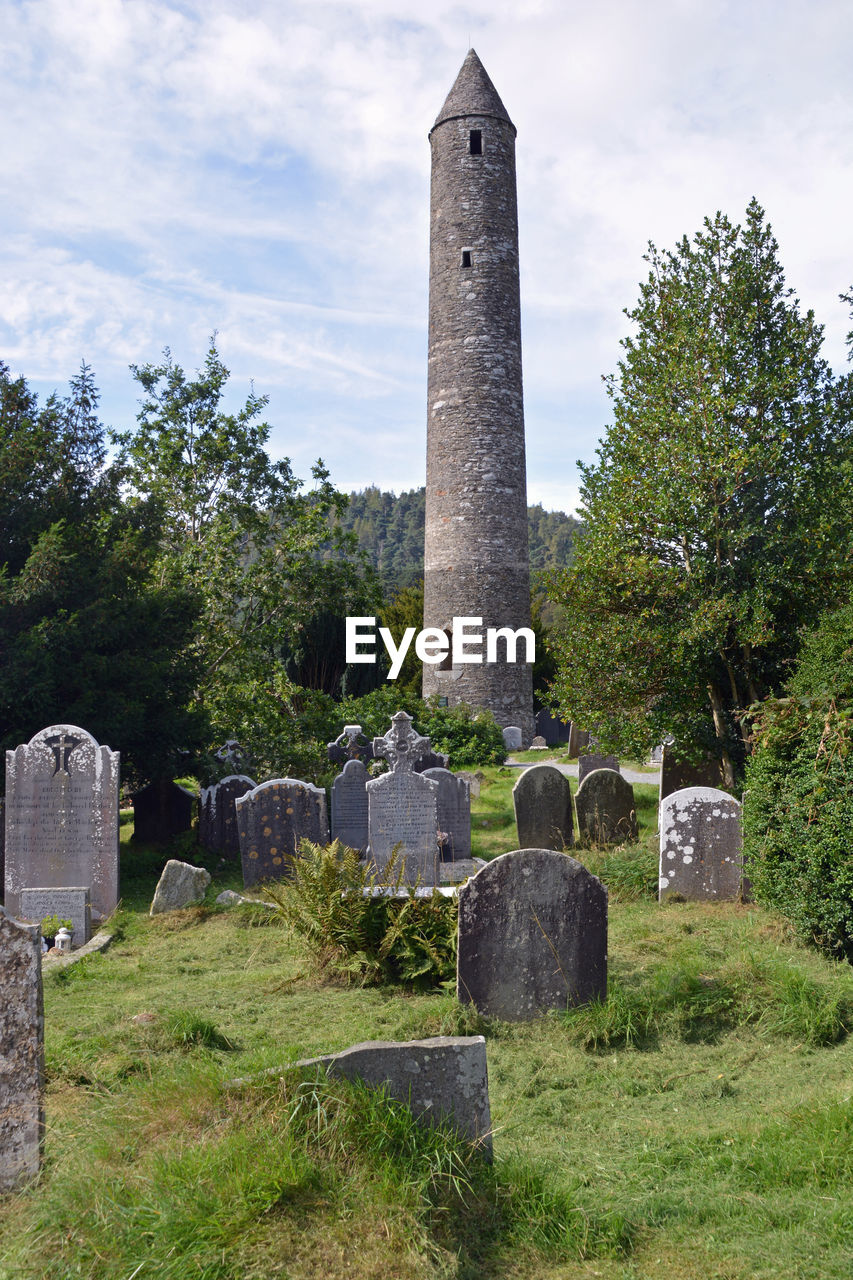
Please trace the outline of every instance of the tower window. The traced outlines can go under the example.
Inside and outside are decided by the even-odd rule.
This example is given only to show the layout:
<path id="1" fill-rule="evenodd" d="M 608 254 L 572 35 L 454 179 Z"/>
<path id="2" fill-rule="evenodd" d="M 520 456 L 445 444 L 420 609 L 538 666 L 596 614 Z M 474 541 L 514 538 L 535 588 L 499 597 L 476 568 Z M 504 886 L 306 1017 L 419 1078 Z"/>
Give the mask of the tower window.
<path id="1" fill-rule="evenodd" d="M 482 131 L 478 129 L 469 130 L 469 154 L 474 155 L 482 155 Z"/>
<path id="2" fill-rule="evenodd" d="M 463 249 L 461 252 L 461 268 L 470 268 L 472 265 L 472 255 L 471 251 L 467 249 Z"/>

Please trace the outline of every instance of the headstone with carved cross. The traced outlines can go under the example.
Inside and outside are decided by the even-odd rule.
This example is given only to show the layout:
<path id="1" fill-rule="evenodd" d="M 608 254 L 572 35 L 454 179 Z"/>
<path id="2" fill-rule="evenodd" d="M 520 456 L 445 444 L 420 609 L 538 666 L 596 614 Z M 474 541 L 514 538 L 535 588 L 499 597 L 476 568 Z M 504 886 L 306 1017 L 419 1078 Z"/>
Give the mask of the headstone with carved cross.
<path id="1" fill-rule="evenodd" d="M 373 747 L 366 737 L 362 734 L 361 725 L 344 725 L 343 732 L 332 742 L 327 744 L 327 754 L 330 761 L 334 763 L 344 765 L 348 760 L 357 759 L 367 764 L 373 757 Z"/>
<path id="2" fill-rule="evenodd" d="M 40 731 L 28 743 L 6 753 L 6 838 L 5 903 L 7 911 L 16 916 L 21 912 L 20 893 L 25 887 L 89 887 L 93 921 L 111 914 L 118 901 L 119 826 L 118 819 L 119 753 L 98 744 L 86 730 L 62 723 Z"/>
<path id="3" fill-rule="evenodd" d="M 369 845 L 370 854 L 381 875 L 396 851 L 398 867 L 403 864 L 405 882 L 432 885 L 439 883 L 438 852 L 438 784 L 413 770 L 413 762 L 430 748 L 429 739 L 413 731 L 411 718 L 402 710 L 393 715 L 390 732 L 373 740 L 374 756 L 388 759 L 392 771 L 367 782 Z"/>

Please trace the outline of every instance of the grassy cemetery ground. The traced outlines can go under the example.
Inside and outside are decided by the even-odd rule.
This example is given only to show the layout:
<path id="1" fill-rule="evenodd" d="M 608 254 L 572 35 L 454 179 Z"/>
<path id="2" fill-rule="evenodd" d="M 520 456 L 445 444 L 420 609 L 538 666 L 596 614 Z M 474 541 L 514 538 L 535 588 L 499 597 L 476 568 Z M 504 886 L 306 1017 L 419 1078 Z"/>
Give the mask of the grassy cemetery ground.
<path id="1" fill-rule="evenodd" d="M 457 1006 L 450 990 L 417 995 L 395 987 L 367 989 L 323 984 L 312 956 L 267 912 L 213 905 L 222 887 L 240 888 L 236 873 L 216 877 L 204 906 L 152 919 L 146 914 L 165 853 L 123 844 L 122 897 L 111 950 L 45 976 L 47 1131 L 45 1168 L 39 1185 L 0 1203 L 0 1278 L 174 1278 L 336 1277 L 711 1280 L 781 1277 L 850 1280 L 853 1249 L 853 972 L 795 944 L 780 921 L 757 907 L 656 902 L 656 789 L 637 787 L 641 842 L 625 849 L 575 851 L 610 887 L 610 994 L 602 1005 L 515 1025 L 484 1022 Z M 490 1170 L 449 1136 L 412 1128 L 404 1113 L 342 1084 L 277 1083 L 224 1092 L 223 1081 L 363 1040 L 483 1032 L 487 1038 L 496 1159 Z M 510 790 L 518 771 L 488 769 L 474 812 L 475 850 L 487 858 L 515 847 Z"/>

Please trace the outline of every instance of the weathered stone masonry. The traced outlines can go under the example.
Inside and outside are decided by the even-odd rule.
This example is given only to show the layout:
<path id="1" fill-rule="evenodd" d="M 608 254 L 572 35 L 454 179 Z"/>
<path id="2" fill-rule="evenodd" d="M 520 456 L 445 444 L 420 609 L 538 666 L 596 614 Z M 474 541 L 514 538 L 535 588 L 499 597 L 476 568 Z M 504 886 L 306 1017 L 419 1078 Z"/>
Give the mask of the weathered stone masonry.
<path id="1" fill-rule="evenodd" d="M 514 126 L 475 52 L 471 49 L 430 134 L 432 153 L 429 346 L 424 625 L 449 630 L 453 617 L 482 616 L 484 627 L 530 627 L 528 538 L 521 354 Z M 452 705 L 461 701 L 490 708 L 501 725 L 519 724 L 527 741 L 533 736 L 531 668 L 524 661 L 451 665 L 424 666 L 423 694 L 439 693 Z"/>

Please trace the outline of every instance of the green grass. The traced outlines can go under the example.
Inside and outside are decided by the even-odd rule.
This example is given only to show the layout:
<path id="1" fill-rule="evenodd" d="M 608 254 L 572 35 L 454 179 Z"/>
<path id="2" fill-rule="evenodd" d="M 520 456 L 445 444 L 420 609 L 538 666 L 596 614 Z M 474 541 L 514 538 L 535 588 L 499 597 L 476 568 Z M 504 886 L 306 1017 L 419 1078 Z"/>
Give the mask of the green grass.
<path id="1" fill-rule="evenodd" d="M 204 906 L 152 919 L 146 913 L 166 852 L 124 844 L 122 900 L 111 950 L 45 976 L 47 1133 L 43 1176 L 34 1187 L 0 1201 L 0 1280 L 122 1280 L 187 1276 L 215 1280 L 268 1277 L 562 1280 L 600 1276 L 612 1280 L 848 1280 L 853 1268 L 853 971 L 800 947 L 776 916 L 737 904 L 656 903 L 647 883 L 654 838 L 653 788 L 637 789 L 641 841 L 620 849 L 575 851 L 610 887 L 609 994 L 605 1001 L 519 1025 L 489 1021 L 456 1004 L 451 991 L 329 985 L 309 949 L 268 912 L 215 906 L 216 893 L 240 885 L 236 867 L 217 874 Z M 474 1033 L 487 1035 L 495 1162 L 488 1167 L 449 1133 L 419 1130 L 401 1109 L 361 1090 L 296 1077 L 230 1092 L 223 1082 L 364 1040 Z M 518 771 L 491 770 L 475 811 L 499 818 Z M 493 846 L 496 854 L 516 846 L 511 834 Z"/>

